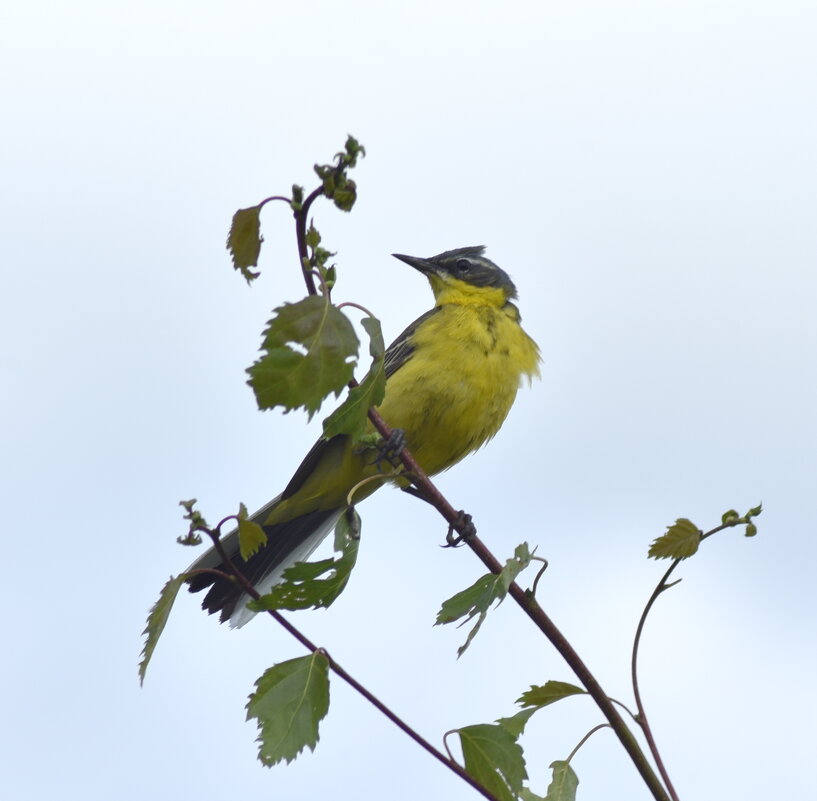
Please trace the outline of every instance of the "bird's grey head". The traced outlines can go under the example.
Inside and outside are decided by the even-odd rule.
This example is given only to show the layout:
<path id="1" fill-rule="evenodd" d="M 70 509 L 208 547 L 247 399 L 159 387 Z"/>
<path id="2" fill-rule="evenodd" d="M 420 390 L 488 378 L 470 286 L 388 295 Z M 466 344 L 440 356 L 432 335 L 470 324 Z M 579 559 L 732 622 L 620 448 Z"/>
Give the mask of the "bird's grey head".
<path id="1" fill-rule="evenodd" d="M 422 258 L 393 254 L 397 258 L 414 267 L 425 274 L 433 273 L 442 277 L 446 276 L 463 281 L 476 287 L 490 287 L 504 290 L 505 296 L 509 299 L 517 297 L 517 291 L 509 275 L 496 264 L 483 255 L 485 250 L 485 246 L 473 246 L 450 250 L 429 258 Z"/>

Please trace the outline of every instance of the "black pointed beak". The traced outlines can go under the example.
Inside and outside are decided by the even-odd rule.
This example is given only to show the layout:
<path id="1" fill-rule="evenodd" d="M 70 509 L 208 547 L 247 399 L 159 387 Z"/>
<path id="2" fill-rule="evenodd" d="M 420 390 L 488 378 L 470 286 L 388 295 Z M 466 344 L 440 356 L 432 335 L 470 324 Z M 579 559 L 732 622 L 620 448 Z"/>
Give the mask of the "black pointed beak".
<path id="1" fill-rule="evenodd" d="M 416 257 L 400 254 L 391 254 L 396 258 L 413 267 L 425 275 L 436 273 L 436 266 L 429 260 L 424 258 Z"/>

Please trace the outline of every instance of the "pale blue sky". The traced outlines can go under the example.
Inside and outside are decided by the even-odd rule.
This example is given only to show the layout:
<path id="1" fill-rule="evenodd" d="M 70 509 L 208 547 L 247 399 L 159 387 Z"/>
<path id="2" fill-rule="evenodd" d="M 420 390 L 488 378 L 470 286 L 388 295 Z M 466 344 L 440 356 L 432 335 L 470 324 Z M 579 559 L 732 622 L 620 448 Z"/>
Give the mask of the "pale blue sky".
<path id="1" fill-rule="evenodd" d="M 261 769 L 242 709 L 254 681 L 269 664 L 301 654 L 297 644 L 264 620 L 233 633 L 200 614 L 194 597 L 181 598 L 141 691 L 135 675 L 144 618 L 164 581 L 192 558 L 174 543 L 183 528 L 177 500 L 196 495 L 208 516 L 261 505 L 280 490 L 320 429 L 299 415 L 259 414 L 243 378 L 271 307 L 301 296 L 289 217 L 283 207 L 264 211 L 263 277 L 251 291 L 230 268 L 224 242 L 232 211 L 302 182 L 354 132 L 370 153 L 356 173 L 361 199 L 350 217 L 317 205 L 316 220 L 342 271 L 336 299 L 359 301 L 380 315 L 389 339 L 431 304 L 429 288 L 389 253 L 427 254 L 479 243 L 517 282 L 524 324 L 543 349 L 543 379 L 524 391 L 497 441 L 439 480 L 454 505 L 472 511 L 482 536 L 502 559 L 525 539 L 551 561 L 540 599 L 613 696 L 628 700 L 628 654 L 637 616 L 664 567 L 644 559 L 647 544 L 679 515 L 709 528 L 728 507 L 766 506 L 754 541 L 727 531 L 680 571 L 684 582 L 661 600 L 648 627 L 643 652 L 644 695 L 682 799 L 797 797 L 813 782 L 817 591 L 814 586 L 817 436 L 816 9 L 808 2 L 465 3 L 95 2 L 15 4 L 0 12 L 2 304 L 1 502 L 7 527 L 0 784 L 4 798 L 86 800 L 225 797 L 476 798 L 337 682 L 318 750 L 287 768 Z M 330 611 L 297 617 L 305 632 L 433 741 L 448 729 L 509 714 L 520 691 L 550 678 L 572 680 L 570 672 L 509 602 L 492 614 L 467 655 L 454 659 L 464 632 L 431 628 L 439 603 L 482 573 L 471 553 L 438 549 L 446 530 L 429 508 L 395 492 L 382 492 L 363 507 L 361 560 L 347 593 Z M 599 717 L 587 701 L 573 698 L 535 718 L 525 743 L 534 790 L 544 794 L 550 761 L 564 757 Z M 581 799 L 647 799 L 647 793 L 613 737 L 602 731 L 576 757 Z"/>

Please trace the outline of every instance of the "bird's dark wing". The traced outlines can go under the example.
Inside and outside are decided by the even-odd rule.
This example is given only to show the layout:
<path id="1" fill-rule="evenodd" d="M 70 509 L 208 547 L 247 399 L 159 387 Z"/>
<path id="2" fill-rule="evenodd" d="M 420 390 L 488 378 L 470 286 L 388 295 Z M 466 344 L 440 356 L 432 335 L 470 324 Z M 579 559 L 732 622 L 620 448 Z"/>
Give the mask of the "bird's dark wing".
<path id="1" fill-rule="evenodd" d="M 395 372 L 412 357 L 415 349 L 411 342 L 412 335 L 421 324 L 439 311 L 441 307 L 435 307 L 419 317 L 404 330 L 387 349 L 385 356 L 385 374 L 387 378 Z"/>
<path id="2" fill-rule="evenodd" d="M 285 499 L 294 495 L 303 485 L 306 480 L 332 449 L 343 449 L 346 435 L 338 435 L 328 440 L 321 438 L 315 443 L 298 468 L 280 497 Z M 418 326 L 440 310 L 435 308 L 423 314 L 404 330 L 388 348 L 385 354 L 384 365 L 385 374 L 387 378 L 393 374 L 412 357 L 415 349 L 411 342 L 411 338 Z"/>

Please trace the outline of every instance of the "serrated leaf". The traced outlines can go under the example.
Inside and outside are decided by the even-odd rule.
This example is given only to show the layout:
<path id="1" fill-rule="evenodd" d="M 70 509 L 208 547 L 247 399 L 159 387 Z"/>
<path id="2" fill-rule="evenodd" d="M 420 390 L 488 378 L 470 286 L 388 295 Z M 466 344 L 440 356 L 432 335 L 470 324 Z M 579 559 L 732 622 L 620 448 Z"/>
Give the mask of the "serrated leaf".
<path id="1" fill-rule="evenodd" d="M 512 716 L 498 719 L 497 723 L 505 729 L 517 740 L 524 731 L 526 725 L 531 716 L 537 711 L 537 707 L 532 707 L 527 709 L 524 709 Z"/>
<path id="2" fill-rule="evenodd" d="M 458 729 L 466 772 L 502 801 L 512 801 L 522 789 L 522 783 L 527 777 L 523 752 L 511 734 L 502 726 L 491 724 L 479 724 Z"/>
<path id="3" fill-rule="evenodd" d="M 276 610 L 280 609 L 297 610 L 310 608 L 329 607 L 345 589 L 358 554 L 359 538 L 354 532 L 355 526 L 359 535 L 360 518 L 353 510 L 350 521 L 344 513 L 336 524 L 335 550 L 341 553 L 340 557 L 311 562 L 299 562 L 283 571 L 283 581 L 273 587 L 271 591 L 256 601 L 252 601 L 247 605 L 254 611 Z"/>
<path id="4" fill-rule="evenodd" d="M 261 274 L 252 271 L 248 268 L 257 266 L 263 238 L 260 234 L 260 214 L 261 206 L 254 206 L 244 209 L 240 209 L 233 214 L 232 222 L 227 241 L 227 247 L 231 254 L 234 268 L 240 271 L 249 284 Z"/>
<path id="5" fill-rule="evenodd" d="M 328 711 L 329 699 L 328 659 L 319 651 L 310 655 L 280 663 L 270 668 L 257 680 L 255 692 L 250 695 L 247 707 L 247 720 L 255 718 L 258 722 L 259 760 L 266 766 L 271 766 L 285 760 L 288 764 L 307 746 L 313 751 L 319 738 L 319 724 Z"/>
<path id="6" fill-rule="evenodd" d="M 522 543 L 516 549 L 513 557 L 507 561 L 499 575 L 489 574 L 480 577 L 474 584 L 446 600 L 438 613 L 435 625 L 450 623 L 464 617 L 463 625 L 476 616 L 477 620 L 469 633 L 465 642 L 458 650 L 458 657 L 465 652 L 487 616 L 488 609 L 494 601 L 501 602 L 507 593 L 508 589 L 518 575 L 530 562 L 531 555 L 527 543 Z"/>
<path id="7" fill-rule="evenodd" d="M 185 574 L 175 577 L 171 577 L 164 586 L 158 599 L 149 612 L 146 628 L 142 632 L 146 639 L 141 655 L 138 671 L 140 684 L 143 684 L 147 668 L 157 643 L 163 631 L 177 595 L 185 579 Z"/>
<path id="8" fill-rule="evenodd" d="M 264 409 L 281 406 L 287 411 L 301 407 L 305 408 L 310 418 L 320 407 L 325 397 L 334 392 L 337 397 L 352 377 L 358 352 L 359 342 L 350 321 L 323 296 L 311 296 L 293 304 L 285 304 L 275 310 L 276 316 L 269 321 L 264 337 L 262 348 L 267 353 L 247 370 L 250 375 L 249 383 L 255 393 L 259 408 Z"/>
<path id="9" fill-rule="evenodd" d="M 495 589 L 497 585 L 501 585 L 497 576 L 493 574 L 487 574 L 482 576 L 470 586 L 444 601 L 435 621 L 435 625 L 447 624 L 466 616 L 466 622 L 481 611 L 487 609 L 491 602 L 497 598 Z"/>
<path id="10" fill-rule="evenodd" d="M 267 536 L 263 528 L 258 524 L 249 520 L 246 506 L 241 502 L 238 518 L 238 533 L 240 554 L 242 559 L 246 561 L 262 547 L 266 545 L 267 541 Z"/>
<path id="11" fill-rule="evenodd" d="M 575 801 L 577 789 L 579 781 L 577 776 L 568 762 L 562 760 L 558 760 L 551 763 L 550 767 L 553 772 L 552 779 L 548 787 L 545 801 Z"/>
<path id="12" fill-rule="evenodd" d="M 697 552 L 700 542 L 701 532 L 692 522 L 684 518 L 679 518 L 673 525 L 669 527 L 666 533 L 654 540 L 648 552 L 649 557 L 660 559 L 666 558 L 673 559 L 685 559 Z"/>
<path id="13" fill-rule="evenodd" d="M 347 434 L 355 441 L 359 440 L 366 430 L 368 409 L 381 403 L 385 394 L 386 381 L 384 368 L 385 346 L 379 320 L 373 317 L 364 317 L 361 323 L 369 336 L 369 352 L 372 358 L 372 363 L 367 374 L 360 384 L 350 390 L 347 399 L 323 422 L 324 437 L 328 439 L 339 434 Z"/>
<path id="14" fill-rule="evenodd" d="M 747 513 L 746 517 L 752 517 L 760 515 L 762 512 L 762 504 L 759 505 L 750 509 Z"/>
<path id="15" fill-rule="evenodd" d="M 517 703 L 523 706 L 540 708 L 549 705 L 569 696 L 580 694 L 586 694 L 586 690 L 570 683 L 552 680 L 548 680 L 544 685 L 537 686 L 533 685 L 517 699 Z"/>

